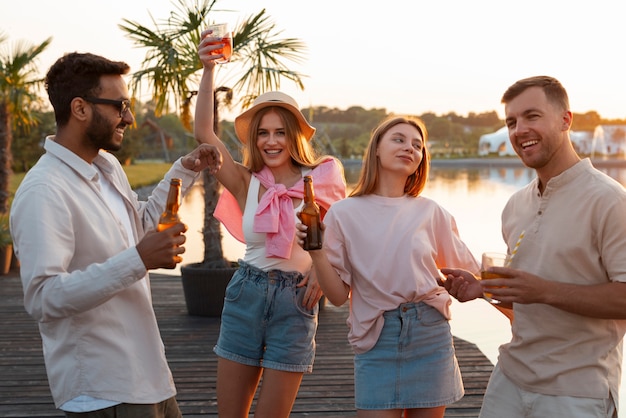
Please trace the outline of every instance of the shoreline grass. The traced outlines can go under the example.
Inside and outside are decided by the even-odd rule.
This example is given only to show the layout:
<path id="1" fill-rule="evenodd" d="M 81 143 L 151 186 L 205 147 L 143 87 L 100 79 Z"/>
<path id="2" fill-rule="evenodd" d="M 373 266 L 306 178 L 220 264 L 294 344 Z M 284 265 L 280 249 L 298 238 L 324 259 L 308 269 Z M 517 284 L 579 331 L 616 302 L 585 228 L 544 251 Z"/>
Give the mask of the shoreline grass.
<path id="1" fill-rule="evenodd" d="M 142 162 L 140 163 L 123 166 L 123 168 L 128 178 L 130 185 L 134 189 L 152 185 L 158 183 L 164 176 L 167 171 L 171 168 L 172 164 L 164 162 Z M 13 197 L 25 175 L 25 173 L 15 173 L 10 176 L 9 193 L 9 208 Z"/>

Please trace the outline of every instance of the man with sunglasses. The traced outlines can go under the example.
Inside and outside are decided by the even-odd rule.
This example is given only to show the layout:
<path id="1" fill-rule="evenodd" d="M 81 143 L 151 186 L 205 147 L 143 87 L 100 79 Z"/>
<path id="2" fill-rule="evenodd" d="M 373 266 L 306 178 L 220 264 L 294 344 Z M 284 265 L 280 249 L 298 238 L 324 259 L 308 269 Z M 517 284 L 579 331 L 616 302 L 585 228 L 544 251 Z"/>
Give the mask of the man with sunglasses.
<path id="1" fill-rule="evenodd" d="M 45 153 L 25 177 L 16 194 L 11 210 L 11 228 L 16 254 L 20 260 L 25 308 L 39 323 L 49 383 L 55 403 L 69 417 L 126 417 L 179 418 L 181 414 L 175 397 L 176 393 L 151 301 L 148 270 L 158 268 L 174 268 L 184 251 L 186 225 L 180 223 L 162 232 L 154 231 L 164 208 L 171 177 L 181 177 L 185 193 L 203 169 L 218 171 L 222 157 L 215 147 L 204 144 L 176 161 L 146 202 L 139 201 L 117 159 L 108 152 L 121 149 L 125 130 L 135 122 L 123 76 L 129 72 L 129 65 L 91 54 L 72 53 L 59 58 L 46 75 L 46 88 L 55 113 L 57 132 L 45 140 Z"/>

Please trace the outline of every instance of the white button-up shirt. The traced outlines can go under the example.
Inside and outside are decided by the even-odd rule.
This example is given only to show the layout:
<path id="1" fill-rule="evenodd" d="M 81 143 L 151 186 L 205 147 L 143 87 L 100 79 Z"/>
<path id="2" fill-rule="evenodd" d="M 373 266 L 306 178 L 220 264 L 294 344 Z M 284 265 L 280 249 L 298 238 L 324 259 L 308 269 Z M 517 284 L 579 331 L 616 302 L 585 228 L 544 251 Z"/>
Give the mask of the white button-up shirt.
<path id="1" fill-rule="evenodd" d="M 11 230 L 16 254 L 20 261 L 25 307 L 29 314 L 38 321 L 50 388 L 57 407 L 80 395 L 128 403 L 156 403 L 174 396 L 176 391 L 166 359 L 149 292 L 149 276 L 133 242 L 139 242 L 146 232 L 154 229 L 165 203 L 171 177 L 183 178 L 183 193 L 191 186 L 198 174 L 185 169 L 178 160 L 159 184 L 147 202 L 139 201 L 117 159 L 102 150 L 93 162 L 122 197 L 129 217 L 134 240 L 130 238 L 120 220 L 105 202 L 98 179 L 98 170 L 50 137 L 45 142 L 46 153 L 27 174 L 19 187 L 11 208 Z"/>

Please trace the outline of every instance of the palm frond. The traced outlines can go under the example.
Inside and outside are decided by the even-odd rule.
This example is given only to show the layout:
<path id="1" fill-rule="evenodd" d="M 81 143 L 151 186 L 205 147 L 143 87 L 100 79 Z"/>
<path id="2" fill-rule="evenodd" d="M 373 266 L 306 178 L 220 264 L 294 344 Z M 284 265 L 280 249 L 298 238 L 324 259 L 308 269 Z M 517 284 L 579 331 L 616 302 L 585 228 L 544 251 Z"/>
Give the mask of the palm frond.
<path id="1" fill-rule="evenodd" d="M 233 61 L 240 61 L 239 64 L 244 70 L 233 86 L 234 91 L 243 93 L 239 101 L 243 108 L 247 108 L 257 96 L 266 91 L 280 89 L 282 80 L 288 80 L 295 83 L 300 90 L 305 88 L 302 80 L 305 76 L 289 68 L 288 62 L 297 63 L 304 62 L 305 58 L 306 44 L 299 39 L 291 38 L 281 38 L 282 31 L 277 28 L 263 9 L 257 15 L 252 15 L 236 27 L 234 39 Z"/>
<path id="2" fill-rule="evenodd" d="M 195 91 L 189 87 L 197 84 L 201 67 L 197 54 L 202 28 L 211 23 L 209 17 L 218 0 L 177 0 L 176 8 L 165 21 L 157 22 L 152 18 L 153 30 L 141 24 L 127 20 L 120 27 L 136 45 L 147 50 L 141 69 L 133 74 L 131 86 L 135 95 L 140 91 L 142 80 L 150 84 L 152 98 L 157 116 L 168 108 L 168 104 L 173 98 L 183 124 L 189 129 L 191 125 L 190 104 Z M 251 16 L 234 29 L 234 48 L 232 61 L 241 63 L 244 69 L 232 88 L 222 85 L 216 87 L 214 94 L 224 100 L 215 100 L 215 122 L 219 121 L 218 110 L 221 105 L 227 105 L 238 91 L 243 93 L 242 103 L 247 106 L 256 96 L 265 91 L 279 88 L 282 79 L 292 80 L 303 89 L 302 76 L 287 66 L 287 61 L 299 62 L 303 59 L 304 44 L 296 39 L 279 39 L 280 32 L 262 9 L 260 13 Z M 203 231 L 205 247 L 204 264 L 211 265 L 224 262 L 219 225 L 212 215 L 220 188 L 213 176 L 206 175 L 204 184 L 205 214 Z M 232 70 L 238 66 L 224 65 L 217 70 Z"/>
<path id="3" fill-rule="evenodd" d="M 187 99 L 200 78 L 198 72 L 202 67 L 197 55 L 197 49 L 203 27 L 210 23 L 210 14 L 215 11 L 217 0 L 175 0 L 175 8 L 165 20 L 157 21 L 151 16 L 153 28 L 125 19 L 119 26 L 137 46 L 146 50 L 141 69 L 132 74 L 131 89 L 134 94 L 141 91 L 142 83 L 147 82 L 150 86 L 151 94 L 157 115 L 168 112 L 171 101 L 185 119 L 189 110 Z M 278 29 L 264 10 L 252 15 L 236 26 L 234 33 L 234 48 L 232 62 L 238 62 L 243 71 L 233 78 L 232 91 L 241 98 L 237 102 L 245 108 L 260 94 L 266 91 L 279 89 L 282 81 L 287 80 L 295 83 L 300 89 L 304 88 L 303 75 L 289 68 L 289 63 L 298 63 L 304 61 L 305 44 L 296 38 L 281 38 L 282 31 Z"/>
<path id="4" fill-rule="evenodd" d="M 181 113 L 187 119 L 189 110 L 185 100 L 190 90 L 188 84 L 194 73 L 202 67 L 197 57 L 197 47 L 199 43 L 202 26 L 206 24 L 207 18 L 217 0 L 195 0 L 191 2 L 184 0 L 178 0 L 176 8 L 167 19 L 157 22 L 152 19 L 155 29 L 151 29 L 145 26 L 127 19 L 123 19 L 124 24 L 119 26 L 136 45 L 147 49 L 141 69 L 133 73 L 131 84 L 132 93 L 140 92 L 143 79 L 151 84 L 152 100 L 155 104 L 155 113 L 159 115 L 169 111 L 169 104 L 173 100 L 175 106 Z"/>
<path id="5" fill-rule="evenodd" d="M 51 42 L 52 38 L 49 38 L 39 45 L 32 46 L 23 42 L 18 42 L 12 50 L 9 46 L 5 52 L 0 52 L 0 213 L 4 214 L 8 212 L 9 180 L 11 173 L 13 130 L 18 129 L 26 133 L 36 121 L 31 111 L 33 103 L 40 101 L 36 91 L 43 81 L 37 77 L 36 64 L 39 54 L 44 51 Z M 0 35 L 0 43 L 3 47 L 6 40 L 4 35 Z"/>
<path id="6" fill-rule="evenodd" d="M 32 113 L 32 105 L 41 102 L 38 91 L 43 84 L 43 79 L 39 77 L 37 64 L 38 56 L 51 44 L 52 38 L 48 38 L 39 45 L 32 45 L 25 41 L 18 41 L 12 46 L 7 47 L 0 57 L 0 101 L 7 105 L 11 115 L 11 124 L 13 129 L 20 129 L 28 134 L 30 126 L 37 122 Z"/>

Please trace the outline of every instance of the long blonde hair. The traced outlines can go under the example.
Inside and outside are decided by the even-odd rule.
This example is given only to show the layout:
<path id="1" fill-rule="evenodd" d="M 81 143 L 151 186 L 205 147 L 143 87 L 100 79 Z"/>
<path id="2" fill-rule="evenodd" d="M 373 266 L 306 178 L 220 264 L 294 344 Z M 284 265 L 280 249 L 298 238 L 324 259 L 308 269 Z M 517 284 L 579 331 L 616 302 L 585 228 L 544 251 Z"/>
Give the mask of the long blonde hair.
<path id="1" fill-rule="evenodd" d="M 356 185 L 349 196 L 359 196 L 373 193 L 379 181 L 379 168 L 378 159 L 376 153 L 378 145 L 383 135 L 396 125 L 405 123 L 414 127 L 421 133 L 423 140 L 423 155 L 422 160 L 415 172 L 408 176 L 405 184 L 404 191 L 406 194 L 414 197 L 418 196 L 423 190 L 428 179 L 430 164 L 430 156 L 426 146 L 428 135 L 427 130 L 423 121 L 416 117 L 392 117 L 383 121 L 374 129 L 364 156 L 360 175 Z"/>
<path id="2" fill-rule="evenodd" d="M 248 132 L 248 137 L 243 150 L 243 164 L 253 172 L 258 172 L 265 166 L 262 156 L 257 146 L 257 136 L 262 117 L 268 113 L 273 112 L 277 114 L 281 120 L 283 124 L 287 141 L 288 150 L 292 161 L 295 166 L 301 166 L 311 168 L 315 167 L 329 156 L 319 156 L 306 137 L 303 133 L 297 120 L 293 114 L 288 110 L 282 107 L 276 106 L 264 107 L 253 115 Z"/>

